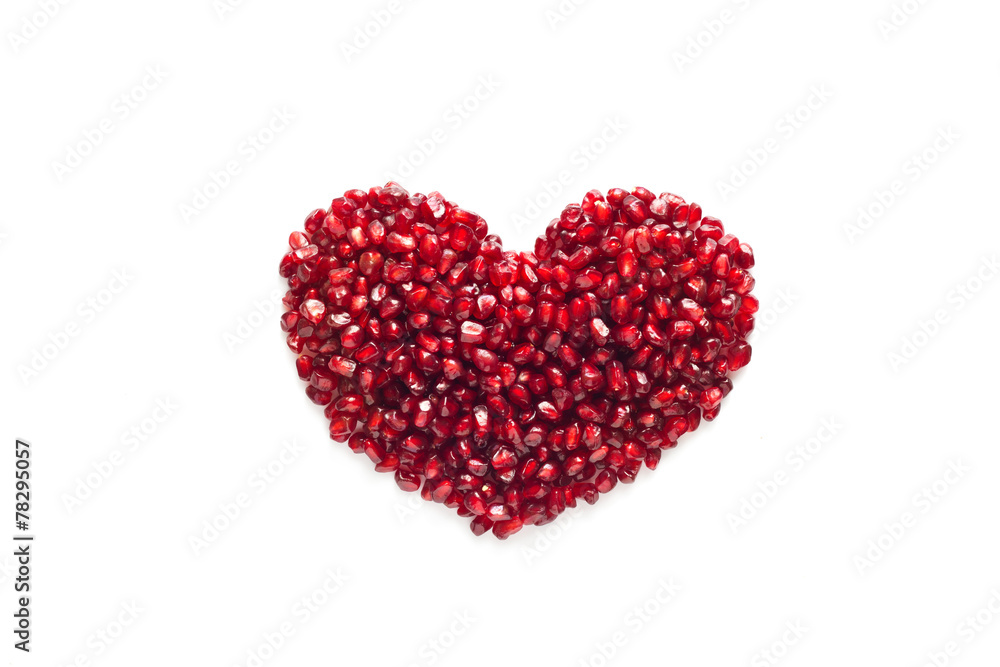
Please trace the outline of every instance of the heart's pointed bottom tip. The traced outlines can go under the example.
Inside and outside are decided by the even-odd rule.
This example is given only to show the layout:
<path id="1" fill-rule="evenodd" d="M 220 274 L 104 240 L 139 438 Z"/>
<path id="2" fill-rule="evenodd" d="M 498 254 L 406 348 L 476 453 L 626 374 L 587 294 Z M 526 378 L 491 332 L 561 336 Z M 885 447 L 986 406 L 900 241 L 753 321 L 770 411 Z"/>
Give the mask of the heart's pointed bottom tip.
<path id="1" fill-rule="evenodd" d="M 668 192 L 658 196 L 643 188 L 587 192 L 580 204 L 569 204 L 536 241 L 533 252 L 506 252 L 483 218 L 435 193 L 411 195 L 395 182 L 368 190 L 351 190 L 306 217 L 304 231 L 293 232 L 279 271 L 289 284 L 281 324 L 310 400 L 325 407 L 332 438 L 369 457 L 379 472 L 393 472 L 399 486 L 471 517 L 472 532 L 505 539 L 527 525 L 544 525 L 581 500 L 591 505 L 620 482 L 633 483 L 643 463 L 654 470 L 664 450 L 675 446 L 680 436 L 715 418 L 732 385 L 729 374 L 750 363 L 751 347 L 745 340 L 754 326 L 753 252 L 698 206 Z"/>

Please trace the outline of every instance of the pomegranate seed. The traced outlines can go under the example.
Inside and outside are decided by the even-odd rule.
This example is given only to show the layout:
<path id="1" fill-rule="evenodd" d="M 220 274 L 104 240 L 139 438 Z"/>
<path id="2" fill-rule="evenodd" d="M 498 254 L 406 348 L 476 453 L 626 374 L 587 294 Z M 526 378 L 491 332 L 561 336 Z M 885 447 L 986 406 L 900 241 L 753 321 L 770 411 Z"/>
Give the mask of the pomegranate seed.
<path id="1" fill-rule="evenodd" d="M 326 311 L 326 306 L 322 301 L 315 299 L 307 299 L 302 304 L 300 308 L 300 313 L 305 319 L 314 324 L 321 322 Z"/>
<path id="2" fill-rule="evenodd" d="M 501 540 L 506 539 L 517 532 L 523 527 L 523 521 L 519 518 L 513 518 L 508 520 L 500 521 L 494 524 L 492 529 L 495 536 Z"/>
<path id="3" fill-rule="evenodd" d="M 464 321 L 460 329 L 462 342 L 478 344 L 486 341 L 486 329 L 480 322 Z"/>
<path id="4" fill-rule="evenodd" d="M 352 377 L 354 374 L 358 364 L 354 361 L 341 356 L 332 356 L 328 365 L 332 371 L 346 377 Z"/>
<path id="5" fill-rule="evenodd" d="M 473 363 L 484 373 L 493 373 L 499 368 L 499 357 L 493 352 L 483 348 L 476 348 L 472 354 Z"/>

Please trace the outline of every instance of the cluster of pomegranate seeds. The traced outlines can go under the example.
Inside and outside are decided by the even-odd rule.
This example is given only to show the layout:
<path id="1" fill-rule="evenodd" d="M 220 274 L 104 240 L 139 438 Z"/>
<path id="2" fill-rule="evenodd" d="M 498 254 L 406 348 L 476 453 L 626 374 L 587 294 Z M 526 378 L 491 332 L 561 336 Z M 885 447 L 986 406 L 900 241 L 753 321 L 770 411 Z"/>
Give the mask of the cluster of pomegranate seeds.
<path id="1" fill-rule="evenodd" d="M 658 196 L 643 188 L 588 192 L 580 205 L 570 204 L 535 243 L 534 252 L 506 252 L 483 218 L 434 193 L 412 195 L 391 181 L 384 187 L 349 191 L 306 217 L 304 231 L 293 232 L 279 271 L 289 284 L 281 324 L 310 400 L 325 407 L 332 438 L 369 457 L 378 471 L 393 473 L 399 486 L 471 517 L 472 532 L 506 538 L 527 525 L 543 525 L 580 501 L 592 504 L 620 483 L 632 483 L 643 464 L 652 470 L 681 436 L 718 415 L 721 402 L 733 387 L 728 375 L 749 363 L 752 348 L 744 341 L 753 328 L 758 302 L 752 295 L 754 252 L 695 205 L 667 192 Z"/>

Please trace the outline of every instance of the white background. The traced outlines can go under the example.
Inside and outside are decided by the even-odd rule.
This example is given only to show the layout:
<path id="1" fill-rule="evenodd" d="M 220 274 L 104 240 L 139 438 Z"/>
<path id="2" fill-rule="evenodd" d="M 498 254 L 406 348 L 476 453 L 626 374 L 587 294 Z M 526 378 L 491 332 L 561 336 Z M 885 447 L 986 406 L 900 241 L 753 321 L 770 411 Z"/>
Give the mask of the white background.
<path id="1" fill-rule="evenodd" d="M 388 0 L 355 3 L 247 1 L 225 12 L 208 0 L 156 4 L 101 0 L 53 4 L 8 0 L 3 6 L 0 243 L 3 324 L 2 433 L 7 459 L 2 498 L 12 514 L 13 438 L 32 442 L 33 653 L 12 650 L 13 558 L 3 548 L 4 652 L 21 665 L 250 665 L 357 664 L 746 665 L 782 665 L 923 664 L 931 658 L 965 666 L 994 664 L 1000 652 L 1000 488 L 996 425 L 997 226 L 998 5 L 982 0 L 893 4 L 890 0 L 809 3 L 780 0 L 699 3 L 592 0 L 559 16 L 553 3 L 407 0 L 367 44 L 355 32 L 389 10 Z M 509 248 L 528 248 L 547 221 L 588 189 L 641 185 L 696 200 L 756 250 L 761 317 L 751 366 L 740 374 L 718 420 L 685 437 L 658 470 L 543 529 L 528 528 L 506 542 L 475 537 L 453 513 L 404 493 L 363 458 L 330 441 L 322 411 L 307 401 L 277 323 L 278 261 L 305 215 L 349 188 L 379 184 L 405 167 L 410 191 L 436 190 L 485 216 Z M 204 549 L 190 543 L 241 493 L 251 501 Z M 293 437 L 301 451 L 263 488 L 256 476 Z M 274 653 L 264 640 L 287 624 L 293 632 Z M 240 169 L 222 188 L 211 185 L 230 160 Z M 158 399 L 178 406 L 160 424 L 152 421 Z M 312 595 L 326 602 L 305 618 L 299 600 Z M 321 587 L 337 571 L 346 581 L 330 596 Z M 134 427 L 149 433 L 133 450 L 125 436 Z M 93 476 L 118 452 L 110 477 Z"/>

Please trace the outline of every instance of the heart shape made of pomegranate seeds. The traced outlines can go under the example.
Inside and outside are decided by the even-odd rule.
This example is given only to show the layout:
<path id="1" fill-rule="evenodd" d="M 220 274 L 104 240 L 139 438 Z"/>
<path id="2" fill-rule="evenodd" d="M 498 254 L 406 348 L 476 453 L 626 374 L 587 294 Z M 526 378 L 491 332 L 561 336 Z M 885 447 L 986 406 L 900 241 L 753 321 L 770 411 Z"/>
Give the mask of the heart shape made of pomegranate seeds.
<path id="1" fill-rule="evenodd" d="M 587 192 L 580 205 L 568 205 L 535 242 L 534 252 L 506 252 L 483 218 L 435 193 L 412 195 L 392 181 L 384 187 L 349 191 L 306 217 L 303 231 L 293 232 L 279 271 L 289 284 L 281 324 L 310 400 L 325 407 L 331 438 L 367 455 L 381 472 L 392 472 L 399 487 L 458 510 L 478 536 L 489 530 L 502 540 L 528 525 L 545 525 L 579 500 L 592 504 L 619 483 L 633 483 L 643 463 L 651 470 L 682 435 L 715 418 L 732 385 L 729 374 L 750 362 L 751 348 L 744 340 L 752 330 L 759 301 L 751 295 L 753 251 L 695 205 L 667 192 L 658 196 L 644 188 Z"/>

